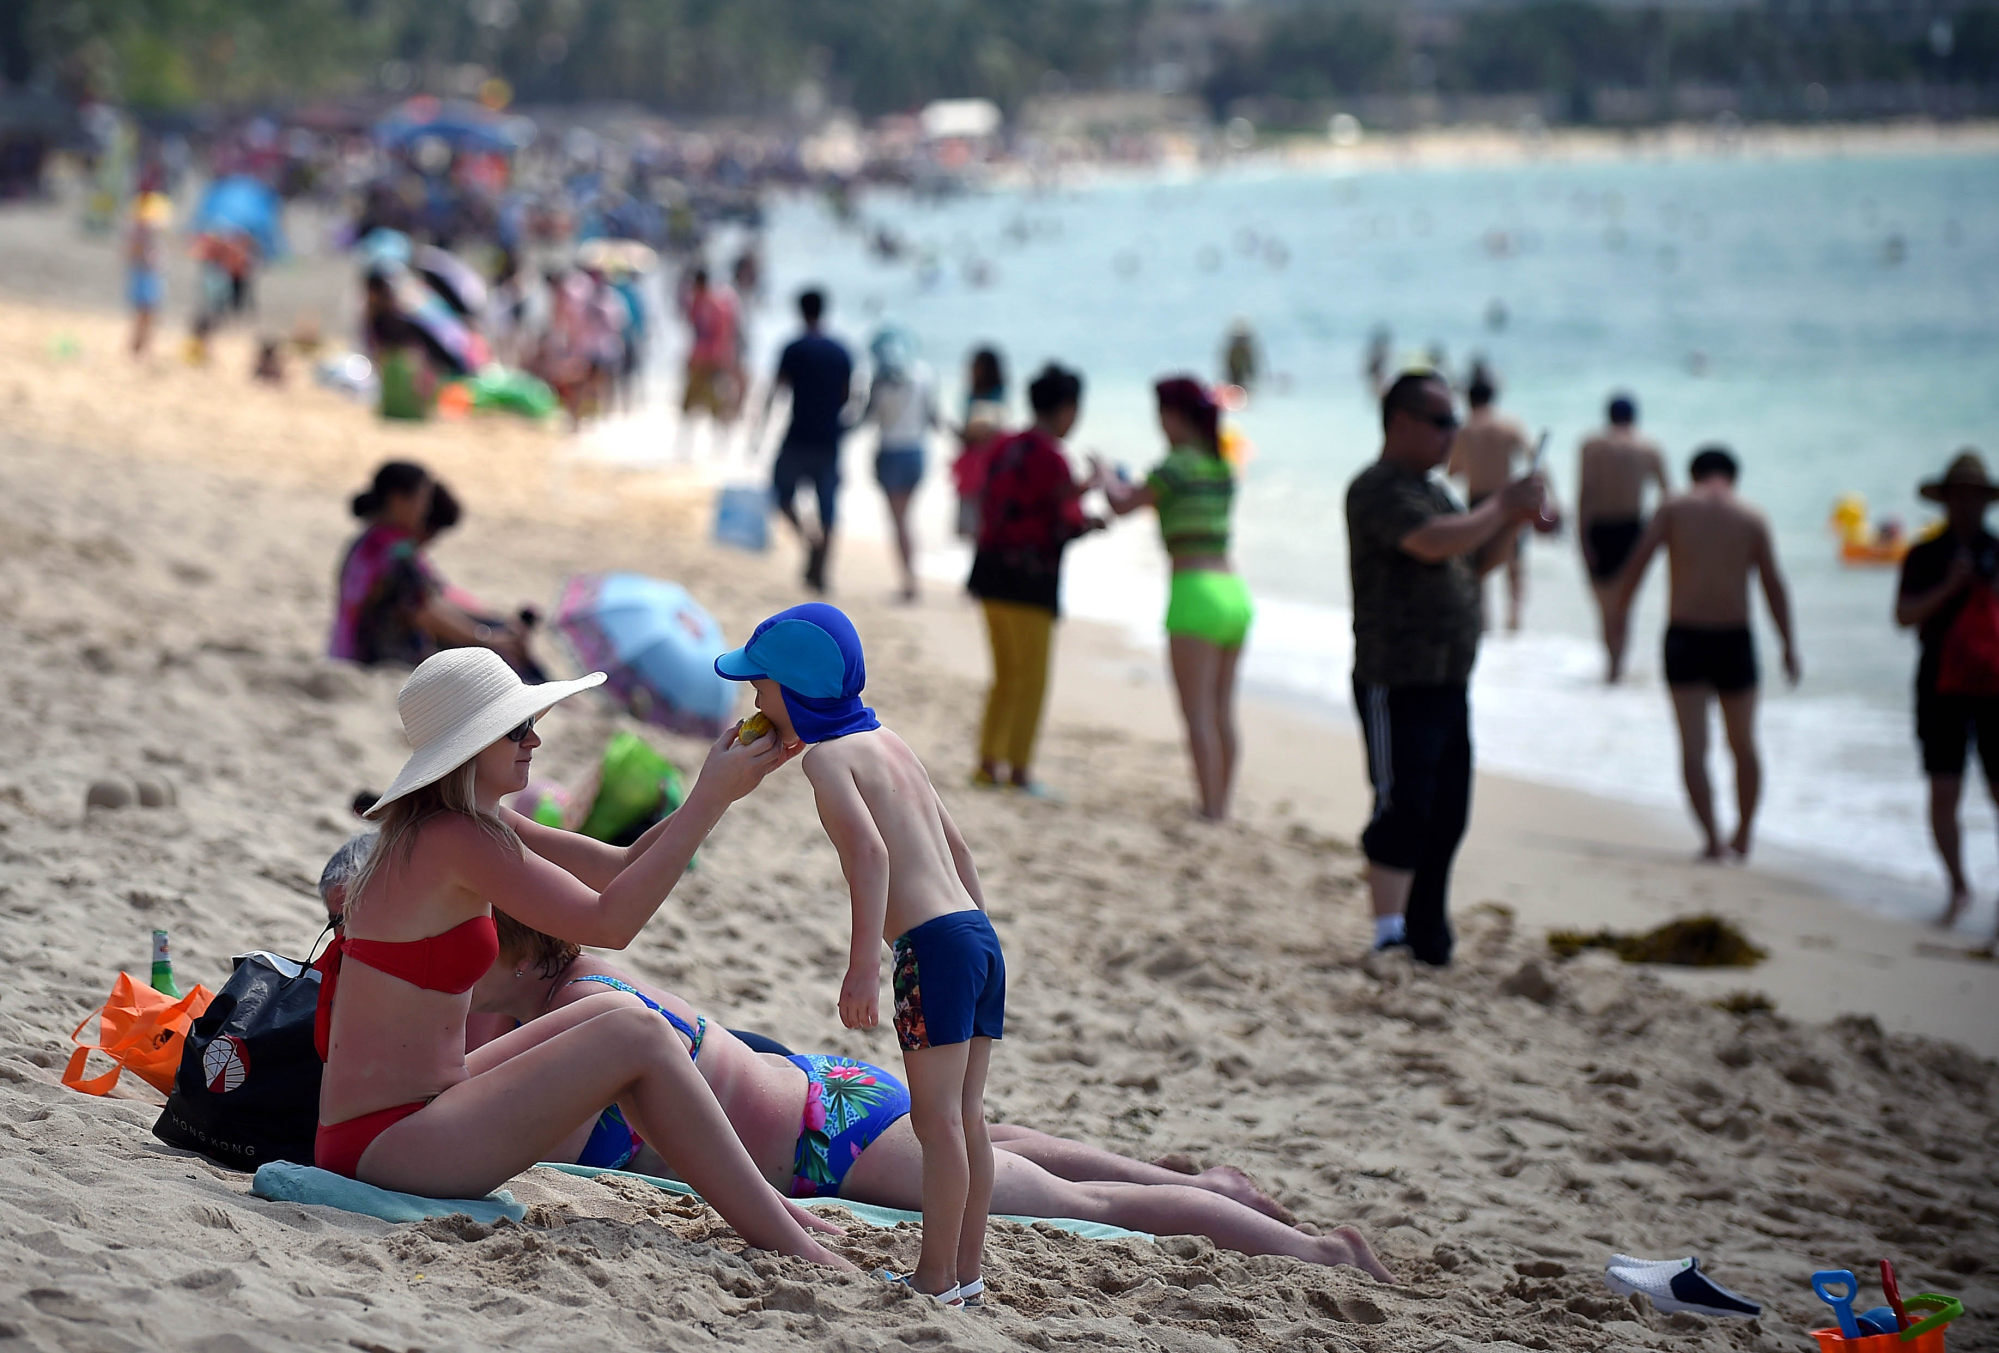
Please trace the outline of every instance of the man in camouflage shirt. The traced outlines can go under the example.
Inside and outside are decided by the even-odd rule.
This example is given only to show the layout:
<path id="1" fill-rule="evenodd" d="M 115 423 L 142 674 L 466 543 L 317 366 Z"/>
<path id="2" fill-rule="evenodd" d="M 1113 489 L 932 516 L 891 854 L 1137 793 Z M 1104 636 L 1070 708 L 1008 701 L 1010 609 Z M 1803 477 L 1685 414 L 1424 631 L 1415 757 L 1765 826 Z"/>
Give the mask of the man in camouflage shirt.
<path id="1" fill-rule="evenodd" d="M 1449 872 L 1468 820 L 1472 766 L 1467 690 L 1483 626 L 1481 574 L 1504 559 L 1503 545 L 1524 522 L 1551 525 L 1544 483 L 1536 474 L 1513 481 L 1467 512 L 1432 474 L 1446 462 L 1458 424 L 1449 385 L 1433 371 L 1401 375 L 1382 396 L 1384 443 L 1380 458 L 1351 481 L 1346 499 L 1355 635 L 1354 699 L 1363 727 L 1375 808 L 1363 836 L 1379 949 L 1406 945 L 1420 962 L 1448 964 L 1453 941 L 1447 914 Z"/>

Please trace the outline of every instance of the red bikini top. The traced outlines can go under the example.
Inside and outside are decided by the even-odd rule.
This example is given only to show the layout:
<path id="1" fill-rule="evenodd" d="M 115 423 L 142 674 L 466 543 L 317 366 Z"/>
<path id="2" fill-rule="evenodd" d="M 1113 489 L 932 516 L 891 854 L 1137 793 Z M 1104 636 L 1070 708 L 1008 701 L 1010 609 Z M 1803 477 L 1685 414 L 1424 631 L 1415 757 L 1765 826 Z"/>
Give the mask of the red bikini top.
<path id="1" fill-rule="evenodd" d="M 490 915 L 476 917 L 439 934 L 412 941 L 396 942 L 337 936 L 313 966 L 322 974 L 315 1016 L 315 1043 L 322 1062 L 326 1059 L 332 1009 L 343 957 L 348 957 L 423 989 L 455 994 L 469 991 L 499 957 L 497 930 Z"/>

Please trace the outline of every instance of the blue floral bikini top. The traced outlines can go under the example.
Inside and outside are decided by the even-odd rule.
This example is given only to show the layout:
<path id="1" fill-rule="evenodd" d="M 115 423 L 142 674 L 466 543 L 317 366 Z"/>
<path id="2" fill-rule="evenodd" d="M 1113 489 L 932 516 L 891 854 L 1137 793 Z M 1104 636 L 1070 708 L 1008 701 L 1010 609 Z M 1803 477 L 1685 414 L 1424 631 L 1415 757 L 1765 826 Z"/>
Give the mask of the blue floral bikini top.
<path id="1" fill-rule="evenodd" d="M 638 989 L 625 981 L 605 974 L 587 974 L 570 980 L 567 986 L 583 982 L 594 982 L 633 995 L 662 1016 L 679 1032 L 690 1041 L 690 1060 L 698 1060 L 707 1027 L 706 1018 L 697 1014 L 695 1025 L 691 1027 L 683 1020 Z"/>

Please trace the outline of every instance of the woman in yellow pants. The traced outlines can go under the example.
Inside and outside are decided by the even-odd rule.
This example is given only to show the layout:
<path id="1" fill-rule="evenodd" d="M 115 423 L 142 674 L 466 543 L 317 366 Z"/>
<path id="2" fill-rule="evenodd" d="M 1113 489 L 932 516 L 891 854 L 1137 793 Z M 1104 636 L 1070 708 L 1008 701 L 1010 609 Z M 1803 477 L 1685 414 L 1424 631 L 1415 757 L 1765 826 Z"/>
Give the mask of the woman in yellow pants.
<path id="1" fill-rule="evenodd" d="M 1051 363 L 1028 387 L 1035 424 L 995 448 L 983 488 L 980 532 L 968 588 L 983 604 L 993 652 L 994 677 L 983 719 L 975 784 L 1010 786 L 1041 797 L 1048 793 L 1032 776 L 1031 764 L 1046 694 L 1054 622 L 1059 615 L 1059 578 L 1063 550 L 1070 540 L 1104 524 L 1083 514 L 1080 499 L 1089 486 L 1075 480 L 1060 443 L 1078 420 L 1082 385 L 1079 375 Z"/>

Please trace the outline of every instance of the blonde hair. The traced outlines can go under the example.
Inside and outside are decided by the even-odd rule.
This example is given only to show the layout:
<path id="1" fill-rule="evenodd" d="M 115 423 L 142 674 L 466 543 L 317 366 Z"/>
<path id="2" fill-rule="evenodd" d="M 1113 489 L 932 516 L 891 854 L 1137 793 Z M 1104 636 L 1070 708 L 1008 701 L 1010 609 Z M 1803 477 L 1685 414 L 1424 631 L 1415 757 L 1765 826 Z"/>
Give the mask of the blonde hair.
<path id="1" fill-rule="evenodd" d="M 453 813 L 470 818 L 487 834 L 523 856 L 526 848 L 517 833 L 495 814 L 481 810 L 476 799 L 476 757 L 437 780 L 402 797 L 385 810 L 372 850 L 354 871 L 348 883 L 343 920 L 351 924 L 379 869 L 396 855 L 406 862 L 410 858 L 422 828 L 435 819 Z"/>

